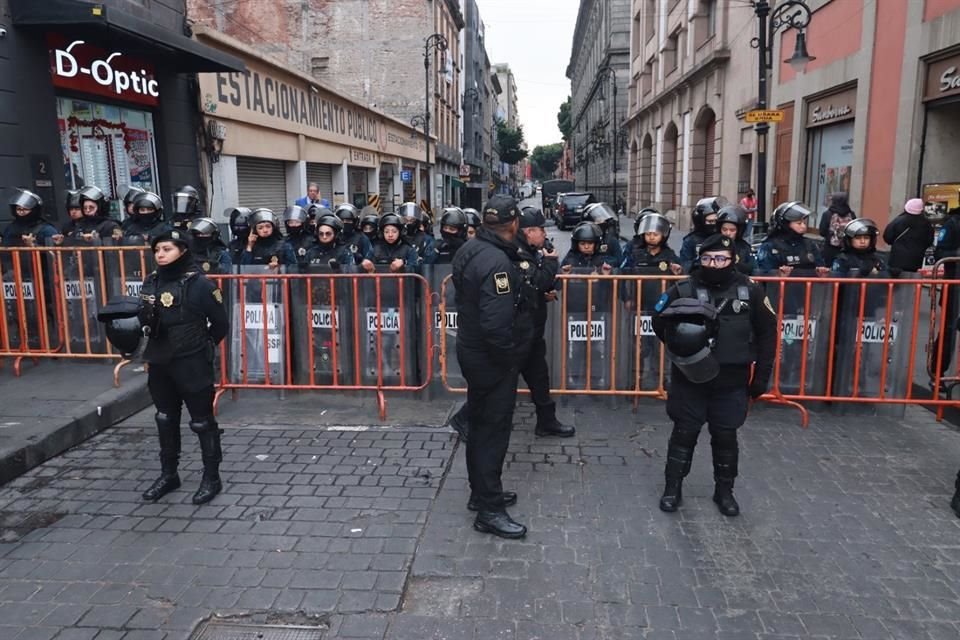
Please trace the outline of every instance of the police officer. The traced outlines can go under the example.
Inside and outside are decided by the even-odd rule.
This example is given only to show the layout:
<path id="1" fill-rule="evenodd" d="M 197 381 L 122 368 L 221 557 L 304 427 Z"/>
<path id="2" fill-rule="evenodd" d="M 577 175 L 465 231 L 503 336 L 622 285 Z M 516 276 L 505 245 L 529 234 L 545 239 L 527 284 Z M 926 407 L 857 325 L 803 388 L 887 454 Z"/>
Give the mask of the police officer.
<path id="1" fill-rule="evenodd" d="M 467 219 L 467 240 L 474 238 L 481 225 L 481 220 L 478 212 L 472 208 L 464 208 L 463 211 Z"/>
<path id="2" fill-rule="evenodd" d="M 247 242 L 250 232 L 250 226 L 249 219 L 252 214 L 251 209 L 244 207 L 238 207 L 227 210 L 226 216 L 229 218 L 229 225 L 231 236 L 228 246 L 231 258 L 232 264 L 239 264 Z"/>
<path id="3" fill-rule="evenodd" d="M 574 229 L 571 235 L 571 247 L 561 264 L 561 271 L 568 274 L 575 268 L 585 269 L 590 268 L 599 273 L 608 274 L 612 273 L 613 267 L 605 255 L 600 252 L 603 235 L 601 230 L 596 224 L 589 222 L 581 222 Z"/>
<path id="4" fill-rule="evenodd" d="M 801 203 L 793 201 L 781 204 L 774 211 L 771 222 L 771 230 L 766 239 L 760 246 L 757 253 L 757 274 L 789 275 L 796 269 L 802 275 L 825 275 L 829 272 L 819 248 L 813 240 L 805 237 L 808 227 L 808 221 L 811 211 Z"/>
<path id="5" fill-rule="evenodd" d="M 109 203 L 104 193 L 98 187 L 90 185 L 82 188 L 79 192 L 83 217 L 76 225 L 74 234 L 78 240 L 82 240 L 89 243 L 101 240 L 119 239 L 122 235 L 119 224 L 115 220 L 109 219 Z"/>
<path id="6" fill-rule="evenodd" d="M 440 219 L 440 227 L 441 241 L 436 247 L 436 257 L 435 264 L 451 264 L 457 251 L 462 247 L 467 240 L 467 218 L 461 209 L 454 207 L 449 207 L 444 209 Z"/>
<path id="7" fill-rule="evenodd" d="M 122 228 L 123 234 L 121 244 L 131 246 L 149 245 L 155 237 L 170 230 L 171 226 L 163 221 L 163 201 L 157 194 L 145 191 L 136 195 L 131 205 L 131 212 Z"/>
<path id="8" fill-rule="evenodd" d="M 246 246 L 241 255 L 240 265 L 264 265 L 275 269 L 281 266 L 291 266 L 297 264 L 293 253 L 285 242 L 281 232 L 279 220 L 276 215 L 269 209 L 262 208 L 254 211 L 250 218 L 251 227 Z"/>
<path id="9" fill-rule="evenodd" d="M 377 238 L 379 230 L 379 213 L 373 208 L 369 206 L 363 209 L 361 213 L 360 226 L 361 231 L 367 238 L 372 248 L 373 243 Z"/>
<path id="10" fill-rule="evenodd" d="M 678 257 L 668 244 L 672 226 L 669 220 L 654 209 L 645 209 L 640 211 L 634 225 L 635 234 L 631 242 L 627 246 L 621 267 L 624 272 L 640 274 L 671 273 L 679 276 L 683 270 Z"/>
<path id="11" fill-rule="evenodd" d="M 696 261 L 700 244 L 709 236 L 717 232 L 716 220 L 719 210 L 728 204 L 726 198 L 719 196 L 704 198 L 699 200 L 692 214 L 693 230 L 683 238 L 679 256 L 684 272 L 689 273 L 696 266 Z"/>
<path id="12" fill-rule="evenodd" d="M 331 213 L 318 218 L 316 222 L 316 240 L 305 256 L 305 266 L 328 267 L 332 270 L 339 271 L 345 266 L 357 266 L 363 257 L 356 251 L 356 245 L 346 245 L 339 241 L 343 228 L 343 223 L 339 218 Z"/>
<path id="13" fill-rule="evenodd" d="M 737 255 L 735 268 L 746 275 L 751 275 L 756 267 L 756 261 L 750 244 L 744 238 L 748 221 L 747 211 L 738 205 L 728 205 L 720 209 L 717 215 L 717 231 L 723 235 L 733 240 L 735 245 Z"/>
<path id="14" fill-rule="evenodd" d="M 124 235 L 128 235 L 127 230 L 128 225 L 134 221 L 136 217 L 136 210 L 134 206 L 134 202 L 138 196 L 146 193 L 146 190 L 136 186 L 130 186 L 124 196 L 122 201 L 124 208 L 125 218 L 121 224 L 121 228 L 124 230 Z"/>
<path id="15" fill-rule="evenodd" d="M 201 271 L 205 273 L 216 273 L 225 274 L 230 272 L 232 268 L 232 260 L 229 249 L 221 240 L 220 228 L 212 218 L 202 217 L 193 220 L 189 232 L 191 239 L 191 249 L 197 264 Z"/>
<path id="16" fill-rule="evenodd" d="M 333 213 L 343 222 L 343 228 L 338 241 L 353 253 L 368 259 L 372 254 L 372 244 L 360 228 L 360 214 L 352 204 L 340 204 Z M 326 213 L 318 212 L 318 216 Z"/>
<path id="17" fill-rule="evenodd" d="M 408 202 L 401 205 L 397 213 L 404 221 L 403 235 L 407 243 L 414 248 L 422 264 L 433 264 L 436 258 L 435 249 L 435 240 L 433 235 L 425 232 L 424 227 L 429 221 L 426 215 L 416 203 Z"/>
<path id="18" fill-rule="evenodd" d="M 618 215 L 607 203 L 592 203 L 585 208 L 582 215 L 582 221 L 595 223 L 601 230 L 602 234 L 601 241 L 597 251 L 605 257 L 605 261 L 613 267 L 619 267 L 623 261 L 623 249 L 620 241 Z"/>
<path id="19" fill-rule="evenodd" d="M 144 280 L 141 292 L 144 325 L 149 327 L 149 338 L 143 356 L 148 364 L 148 387 L 155 405 L 160 447 L 161 475 L 142 495 L 146 501 L 155 501 L 181 485 L 177 470 L 181 444 L 180 431 L 181 406 L 185 404 L 191 416 L 190 429 L 198 435 L 204 468 L 201 484 L 192 500 L 194 504 L 205 504 L 223 489 L 218 469 L 222 458 L 219 427 L 213 415 L 214 381 L 213 359 L 215 346 L 227 335 L 228 323 L 220 289 L 196 269 L 186 234 L 175 229 L 153 238 L 152 245 L 158 268 Z"/>
<path id="20" fill-rule="evenodd" d="M 191 221 L 201 215 L 199 193 L 196 188 L 190 185 L 184 185 L 173 194 L 172 220 L 172 227 L 186 231 Z"/>
<path id="21" fill-rule="evenodd" d="M 78 226 L 83 218 L 82 202 L 79 190 L 67 190 L 65 200 L 65 207 L 68 218 L 61 226 L 59 232 L 52 237 L 53 241 L 55 245 L 62 245 L 67 237 L 73 239 L 79 235 Z"/>
<path id="22" fill-rule="evenodd" d="M 520 263 L 524 260 L 516 242 L 520 213 L 515 199 L 502 195 L 491 197 L 483 208 L 483 224 L 475 239 L 465 244 L 454 259 L 453 274 L 459 318 L 457 355 L 461 370 L 466 380 L 470 429 L 466 447 L 466 458 L 471 497 L 467 507 L 478 511 L 474 524 L 476 530 L 507 538 L 523 538 L 527 528 L 511 518 L 505 509 L 516 502 L 516 493 L 503 491 L 501 474 L 509 443 L 520 367 L 526 359 L 535 332 L 531 300 L 536 294 L 525 281 Z"/>
<path id="23" fill-rule="evenodd" d="M 285 208 L 283 220 L 286 231 L 285 243 L 293 254 L 297 265 L 301 267 L 307 265 L 306 255 L 314 245 L 316 241 L 314 236 L 309 227 L 308 213 L 300 206 L 293 205 Z"/>
<path id="24" fill-rule="evenodd" d="M 361 265 L 365 271 L 371 273 L 375 272 L 377 266 L 388 266 L 391 272 L 414 272 L 419 265 L 419 259 L 416 252 L 402 237 L 402 230 L 404 223 L 401 217 L 395 214 L 386 214 L 380 218 L 379 225 L 380 230 L 378 240 L 373 244 L 372 257 L 362 259 Z"/>
<path id="25" fill-rule="evenodd" d="M 659 509 L 668 512 L 676 511 L 682 500 L 682 480 L 689 473 L 696 443 L 703 424 L 707 422 L 711 437 L 715 485 L 714 500 L 723 516 L 739 515 L 739 507 L 733 495 L 733 485 L 738 472 L 737 429 L 745 422 L 750 397 L 756 399 L 766 392 L 775 357 L 777 334 L 776 315 L 761 286 L 735 269 L 735 247 L 731 239 L 716 233 L 700 243 L 699 266 L 689 278 L 674 285 L 657 302 L 653 324 L 655 333 L 664 343 L 673 365 L 666 411 L 675 424 L 667 447 L 666 482 Z"/>
<path id="26" fill-rule="evenodd" d="M 3 247 L 25 247 L 46 246 L 51 239 L 57 234 L 56 228 L 43 219 L 43 204 L 41 198 L 36 194 L 25 189 L 16 189 L 9 201 L 9 205 L 13 220 L 3 231 Z"/>
<path id="27" fill-rule="evenodd" d="M 844 225 L 842 232 L 842 251 L 834 258 L 831 268 L 833 274 L 845 276 L 849 275 L 862 278 L 872 276 L 883 276 L 890 275 L 886 261 L 876 254 L 876 247 L 879 230 L 875 222 L 865 218 L 857 218 Z M 895 269 L 897 275 L 901 272 Z"/>
<path id="28" fill-rule="evenodd" d="M 941 345 L 940 332 L 936 334 L 932 355 L 934 367 L 939 357 L 941 378 L 949 368 L 952 359 L 955 341 L 955 331 L 953 331 L 953 322 L 957 317 L 958 301 L 958 287 L 944 285 L 940 295 L 940 305 L 943 305 L 944 295 L 947 301 L 946 319 L 949 324 L 943 331 L 943 339 Z M 937 240 L 934 251 L 934 256 L 936 260 L 960 255 L 960 206 L 947 211 L 947 216 L 937 234 Z M 956 280 L 958 273 L 957 262 L 946 262 L 943 266 L 943 279 L 948 280 Z"/>

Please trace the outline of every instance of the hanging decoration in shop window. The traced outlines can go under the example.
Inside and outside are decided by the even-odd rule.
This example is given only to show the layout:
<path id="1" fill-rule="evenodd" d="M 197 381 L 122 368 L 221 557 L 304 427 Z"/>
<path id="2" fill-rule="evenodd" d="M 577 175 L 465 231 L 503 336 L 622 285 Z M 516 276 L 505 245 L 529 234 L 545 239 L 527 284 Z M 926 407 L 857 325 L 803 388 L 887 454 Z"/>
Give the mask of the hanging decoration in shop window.
<path id="1" fill-rule="evenodd" d="M 140 139 L 140 131 L 128 128 L 125 122 L 116 123 L 100 118 L 87 120 L 71 116 L 66 119 L 69 127 L 69 135 L 70 151 L 79 152 L 79 139 L 77 131 L 79 127 L 89 127 L 92 131 L 93 136 L 98 139 L 103 139 L 113 136 L 105 131 L 106 129 L 119 130 L 123 136 L 125 151 L 131 151 L 133 144 Z"/>

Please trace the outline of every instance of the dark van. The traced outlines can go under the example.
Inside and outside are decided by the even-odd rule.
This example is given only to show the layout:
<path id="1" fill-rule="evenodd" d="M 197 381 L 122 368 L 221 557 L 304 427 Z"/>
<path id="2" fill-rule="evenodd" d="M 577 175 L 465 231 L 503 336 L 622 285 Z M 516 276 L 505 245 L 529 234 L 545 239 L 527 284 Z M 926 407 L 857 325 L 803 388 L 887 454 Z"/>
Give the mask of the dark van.
<path id="1" fill-rule="evenodd" d="M 559 193 L 571 192 L 575 190 L 575 186 L 573 181 L 556 179 L 546 181 L 542 183 L 541 191 L 542 199 L 542 208 L 544 215 L 548 217 L 555 216 L 556 210 L 556 200 Z"/>

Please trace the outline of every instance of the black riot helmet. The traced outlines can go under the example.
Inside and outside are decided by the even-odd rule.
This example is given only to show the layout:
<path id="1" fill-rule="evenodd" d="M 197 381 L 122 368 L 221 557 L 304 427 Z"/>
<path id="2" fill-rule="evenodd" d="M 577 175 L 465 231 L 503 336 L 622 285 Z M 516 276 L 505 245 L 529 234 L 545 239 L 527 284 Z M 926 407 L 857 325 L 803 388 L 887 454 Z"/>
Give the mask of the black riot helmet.
<path id="1" fill-rule="evenodd" d="M 129 214 L 129 207 L 134 203 L 138 196 L 148 192 L 145 190 L 136 186 L 130 186 L 124 196 L 123 199 L 124 212 Z M 132 214 L 136 214 L 135 209 Z"/>
<path id="2" fill-rule="evenodd" d="M 582 222 L 574 228 L 571 237 L 571 241 L 576 249 L 576 243 L 583 242 L 592 242 L 597 247 L 602 239 L 603 233 L 599 226 L 590 222 Z"/>
<path id="3" fill-rule="evenodd" d="M 35 222 L 40 220 L 42 215 L 42 200 L 37 194 L 25 189 L 17 189 L 13 194 L 9 202 L 11 212 L 15 220 L 22 220 L 30 222 Z M 17 208 L 22 208 L 29 209 L 29 213 L 22 215 L 17 215 Z"/>
<path id="4" fill-rule="evenodd" d="M 449 235 L 459 238 L 466 238 L 467 232 L 467 218 L 463 211 L 457 207 L 449 207 L 444 209 L 440 219 L 441 235 L 446 236 L 447 234 L 443 228 L 448 227 L 456 228 L 458 232 Z"/>
<path id="5" fill-rule="evenodd" d="M 467 219 L 468 227 L 478 228 L 482 225 L 482 221 L 477 210 L 473 208 L 464 208 L 463 211 Z"/>
<path id="6" fill-rule="evenodd" d="M 708 235 L 715 233 L 717 227 L 707 223 L 707 216 L 718 213 L 721 209 L 729 204 L 726 198 L 720 196 L 703 198 L 698 201 L 692 215 L 693 229 L 699 233 L 704 233 Z"/>
<path id="7" fill-rule="evenodd" d="M 590 204 L 585 207 L 582 214 L 582 221 L 587 222 L 591 222 L 599 226 L 602 230 L 606 230 L 616 225 L 618 218 L 616 213 L 610 206 L 605 203 L 600 202 Z"/>
<path id="8" fill-rule="evenodd" d="M 738 205 L 728 205 L 720 209 L 717 215 L 716 230 L 719 234 L 724 223 L 734 224 L 737 228 L 735 239 L 741 240 L 746 230 L 748 217 L 746 211 Z"/>
<path id="9" fill-rule="evenodd" d="M 875 251 L 879 232 L 878 227 L 874 221 L 864 218 L 857 218 L 845 224 L 843 230 L 843 241 L 844 249 L 855 252 L 865 253 Z M 853 247 L 852 242 L 854 238 L 864 236 L 869 237 L 870 241 L 869 248 L 865 249 L 858 249 Z"/>
<path id="10" fill-rule="evenodd" d="M 66 192 L 65 203 L 65 209 L 68 213 L 72 209 L 78 209 L 82 207 L 82 201 L 80 193 L 80 190 L 69 190 Z"/>
<path id="11" fill-rule="evenodd" d="M 380 217 L 376 210 L 371 207 L 365 207 L 361 214 L 360 225 L 361 231 L 366 235 L 371 242 L 377 237 Z"/>
<path id="12" fill-rule="evenodd" d="M 519 226 L 520 229 L 531 228 L 544 227 L 546 220 L 541 210 L 535 207 L 527 206 L 522 209 L 521 212 Z"/>
<path id="13" fill-rule="evenodd" d="M 388 226 L 395 226 L 398 230 L 402 232 L 404 228 L 404 219 L 397 214 L 393 213 L 388 213 L 380 217 L 379 222 L 379 234 L 382 239 L 383 235 L 383 230 Z"/>
<path id="14" fill-rule="evenodd" d="M 229 217 L 229 225 L 232 237 L 235 239 L 240 239 L 245 240 L 249 234 L 250 226 L 249 219 L 252 214 L 251 209 L 244 207 L 238 207 L 229 209 L 225 212 L 225 217 Z"/>
<path id="15" fill-rule="evenodd" d="M 426 216 L 416 203 L 409 202 L 401 204 L 395 214 L 403 219 L 404 223 L 403 231 L 409 236 L 414 235 L 422 230 L 422 223 L 426 221 Z"/>
<path id="16" fill-rule="evenodd" d="M 288 234 L 294 235 L 303 233 L 307 228 L 307 224 L 309 220 L 308 214 L 301 206 L 293 205 L 285 208 L 283 215 L 283 220 L 284 226 Z M 291 225 L 290 222 L 299 222 L 299 225 Z"/>
<path id="17" fill-rule="evenodd" d="M 337 216 L 331 213 L 319 216 L 316 220 L 316 231 L 318 240 L 323 244 L 329 244 L 338 241 L 343 233 L 344 229 L 344 222 Z M 333 231 L 334 235 L 333 239 L 326 242 L 321 241 L 319 235 L 322 227 L 328 227 Z"/>
<path id="18" fill-rule="evenodd" d="M 268 222 L 273 226 L 273 235 L 275 235 L 279 232 L 280 226 L 280 221 L 276 214 L 272 210 L 265 208 L 255 209 L 249 219 L 250 221 L 250 226 L 254 231 L 259 223 Z"/>
<path id="19" fill-rule="evenodd" d="M 208 237 L 215 241 L 220 238 L 220 228 L 212 218 L 206 217 L 202 217 L 194 220 L 191 224 L 189 230 L 192 236 L 197 237 Z"/>
<path id="20" fill-rule="evenodd" d="M 112 299 L 97 312 L 97 320 L 105 324 L 105 332 L 109 341 L 125 358 L 129 358 L 137 352 L 144 335 L 148 333 L 141 324 L 142 299 L 136 296 L 119 296 Z"/>
<path id="21" fill-rule="evenodd" d="M 184 185 L 173 194 L 173 211 L 176 218 L 189 218 L 196 217 L 199 213 L 200 200 L 197 189 L 189 185 Z"/>
<path id="22" fill-rule="evenodd" d="M 161 198 L 155 193 L 145 191 L 136 196 L 132 202 L 135 216 L 139 219 L 149 222 L 155 222 L 161 218 L 163 214 L 163 203 Z M 141 209 L 146 209 L 151 212 L 145 213 L 141 213 Z"/>
<path id="23" fill-rule="evenodd" d="M 79 194 L 82 206 L 84 202 L 89 201 L 94 202 L 97 207 L 97 211 L 95 215 L 90 217 L 106 217 L 108 210 L 107 198 L 103 192 L 97 186 L 89 185 L 79 189 Z"/>
<path id="24" fill-rule="evenodd" d="M 666 246 L 672 227 L 670 220 L 656 211 L 648 213 L 637 219 L 635 226 L 635 235 L 640 236 L 648 232 L 656 232 L 661 234 L 662 238 L 659 246 Z"/>
<path id="25" fill-rule="evenodd" d="M 794 201 L 783 203 L 776 208 L 772 216 L 771 221 L 772 228 L 779 233 L 785 233 L 792 232 L 789 226 L 790 222 L 806 221 L 811 214 L 810 209 L 800 202 Z"/>
<path id="26" fill-rule="evenodd" d="M 337 206 L 334 213 L 343 223 L 343 233 L 348 234 L 353 233 L 359 221 L 360 217 L 358 210 L 353 204 L 345 203 Z"/>
<path id="27" fill-rule="evenodd" d="M 719 365 L 712 352 L 711 345 L 711 329 L 704 323 L 685 320 L 666 323 L 664 334 L 664 341 L 667 356 L 692 383 L 706 383 L 716 378 L 719 373 Z"/>

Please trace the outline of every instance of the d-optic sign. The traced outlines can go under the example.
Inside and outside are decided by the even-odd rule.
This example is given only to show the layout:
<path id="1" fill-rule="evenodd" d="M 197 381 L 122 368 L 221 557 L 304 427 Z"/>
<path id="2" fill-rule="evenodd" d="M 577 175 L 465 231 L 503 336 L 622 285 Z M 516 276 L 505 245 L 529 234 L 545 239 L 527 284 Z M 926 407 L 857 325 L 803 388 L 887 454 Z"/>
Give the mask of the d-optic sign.
<path id="1" fill-rule="evenodd" d="M 152 66 L 117 51 L 107 52 L 82 40 L 75 40 L 65 45 L 66 40 L 52 34 L 47 38 L 51 49 L 51 72 L 55 85 L 86 92 L 145 104 L 156 105 L 160 95 L 158 82 L 154 77 L 154 70 Z"/>

